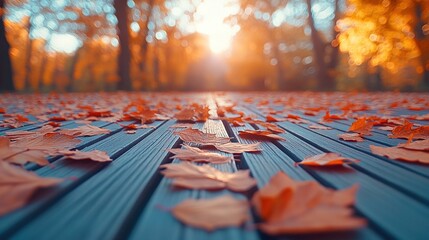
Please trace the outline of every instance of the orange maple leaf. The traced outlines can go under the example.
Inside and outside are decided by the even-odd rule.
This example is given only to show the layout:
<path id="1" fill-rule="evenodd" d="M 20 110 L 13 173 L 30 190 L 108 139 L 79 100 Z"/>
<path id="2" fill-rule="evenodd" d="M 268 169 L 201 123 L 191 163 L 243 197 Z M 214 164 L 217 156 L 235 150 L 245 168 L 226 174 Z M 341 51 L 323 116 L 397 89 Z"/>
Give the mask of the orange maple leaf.
<path id="1" fill-rule="evenodd" d="M 216 148 L 221 151 L 230 153 L 235 154 L 239 154 L 245 152 L 257 152 L 261 151 L 260 147 L 260 143 L 248 144 L 235 143 L 229 142 L 231 143 L 227 143 L 219 145 L 215 145 Z"/>
<path id="2" fill-rule="evenodd" d="M 217 153 L 213 152 L 205 151 L 195 147 L 192 147 L 188 145 L 183 145 L 184 148 L 171 149 L 168 151 L 176 155 L 171 158 L 178 158 L 182 160 L 190 161 L 195 162 L 206 162 L 218 164 L 223 163 L 229 162 L 233 159 L 230 157 L 221 155 Z"/>
<path id="3" fill-rule="evenodd" d="M 248 204 L 246 200 L 238 200 L 229 196 L 222 196 L 217 198 L 196 200 L 197 199 L 189 199 L 182 202 L 175 206 L 171 211 L 174 216 L 185 224 L 210 231 L 220 228 L 229 227 L 233 226 L 238 227 L 250 219 Z"/>
<path id="4" fill-rule="evenodd" d="M 352 159 L 344 157 L 337 153 L 324 153 L 306 158 L 297 164 L 303 165 L 318 166 L 326 166 L 339 165 L 355 163 L 359 162 L 359 160 Z"/>
<path id="5" fill-rule="evenodd" d="M 208 165 L 204 165 L 198 166 L 188 162 L 184 162 L 176 164 L 169 164 L 161 165 L 163 175 L 168 178 L 173 178 L 172 186 L 191 189 L 204 189 L 209 190 L 226 188 L 238 192 L 244 192 L 256 185 L 256 181 L 250 177 L 250 172 L 247 170 L 239 171 L 232 173 L 222 172 Z"/>
<path id="6" fill-rule="evenodd" d="M 100 162 L 109 162 L 113 160 L 108 156 L 106 152 L 97 150 L 89 151 L 90 152 L 75 151 L 63 150 L 58 152 L 58 154 L 60 154 L 64 155 L 67 159 L 78 160 L 90 160 Z"/>
<path id="7" fill-rule="evenodd" d="M 29 172 L 5 162 L 0 161 L 0 216 L 19 208 L 25 205 L 30 199 L 35 192 L 40 188 L 44 188 L 56 185 L 62 181 L 62 179 L 50 178 L 40 178 L 35 173 Z"/>
<path id="8" fill-rule="evenodd" d="M 384 156 L 390 159 L 407 161 L 410 162 L 419 162 L 425 164 L 429 164 L 429 152 L 412 150 L 401 147 L 381 147 L 373 145 L 370 145 L 370 149 L 373 154 L 378 154 L 376 155 Z"/>
<path id="9" fill-rule="evenodd" d="M 59 133 L 77 137 L 86 136 L 93 136 L 98 135 L 111 133 L 109 129 L 100 128 L 96 126 L 90 125 L 84 125 L 76 128 L 70 129 L 63 129 L 59 131 Z"/>
<path id="10" fill-rule="evenodd" d="M 244 131 L 239 131 L 239 133 L 240 137 L 245 138 L 255 139 L 266 140 L 285 140 L 284 138 L 278 135 L 277 135 L 270 131 L 266 130 L 242 130 Z"/>
<path id="11" fill-rule="evenodd" d="M 339 134 L 338 137 L 343 140 L 347 141 L 360 142 L 364 141 L 364 140 L 359 133 L 345 133 L 343 134 Z"/>
<path id="12" fill-rule="evenodd" d="M 174 133 L 176 134 L 185 142 L 189 142 L 198 144 L 203 145 L 215 145 L 224 144 L 230 142 L 230 138 L 221 137 L 217 137 L 216 134 L 205 133 L 197 129 L 196 129 L 189 128 L 184 130 L 176 132 Z"/>
<path id="13" fill-rule="evenodd" d="M 348 131 L 354 132 L 358 133 L 362 135 L 371 135 L 371 130 L 374 124 L 373 122 L 367 120 L 367 118 L 363 117 L 362 118 L 358 118 L 355 122 L 353 122 Z"/>
<path id="14" fill-rule="evenodd" d="M 298 182 L 291 179 L 282 172 L 280 172 L 271 178 L 268 184 L 257 192 L 252 199 L 252 203 L 264 221 L 259 226 L 261 230 L 269 234 L 275 235 L 282 234 L 293 234 L 316 233 L 342 230 L 350 230 L 360 228 L 366 225 L 366 221 L 362 219 L 354 217 L 353 212 L 350 206 L 353 205 L 357 189 L 356 185 L 348 189 L 337 191 L 324 188 L 315 181 Z"/>

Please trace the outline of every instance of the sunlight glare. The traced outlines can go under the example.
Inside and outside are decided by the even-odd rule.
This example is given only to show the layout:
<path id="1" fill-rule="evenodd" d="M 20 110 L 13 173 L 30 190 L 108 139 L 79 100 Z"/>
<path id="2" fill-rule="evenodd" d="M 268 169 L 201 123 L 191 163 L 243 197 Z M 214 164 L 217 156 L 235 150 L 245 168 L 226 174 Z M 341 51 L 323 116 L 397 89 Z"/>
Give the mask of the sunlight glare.
<path id="1" fill-rule="evenodd" d="M 49 45 L 50 49 L 55 52 L 61 52 L 65 53 L 70 54 L 76 51 L 80 44 L 79 41 L 74 35 L 70 34 L 53 34 L 52 38 Z"/>
<path id="2" fill-rule="evenodd" d="M 209 46 L 211 51 L 216 54 L 221 53 L 229 49 L 234 35 L 238 32 L 239 28 L 233 26 L 225 22 L 225 19 L 229 16 L 233 14 L 235 10 L 235 6 L 231 6 L 231 0 L 206 0 L 201 3 L 197 9 L 195 16 L 196 29 L 199 33 L 207 35 L 209 40 Z"/>

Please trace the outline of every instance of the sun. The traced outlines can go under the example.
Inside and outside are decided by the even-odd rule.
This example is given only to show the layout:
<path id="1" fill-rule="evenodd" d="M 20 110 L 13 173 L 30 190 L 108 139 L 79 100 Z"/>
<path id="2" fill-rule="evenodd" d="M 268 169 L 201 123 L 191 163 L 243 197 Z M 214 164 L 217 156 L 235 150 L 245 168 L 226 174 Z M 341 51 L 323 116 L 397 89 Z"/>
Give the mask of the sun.
<path id="1" fill-rule="evenodd" d="M 232 25 L 224 21 L 238 10 L 238 5 L 231 4 L 235 1 L 227 0 L 204 0 L 197 8 L 197 10 L 194 16 L 195 18 L 195 23 L 197 32 L 204 34 L 208 37 L 209 45 L 210 50 L 214 53 L 218 54 L 227 51 L 230 47 L 234 36 L 239 30 L 239 25 Z"/>
<path id="2" fill-rule="evenodd" d="M 79 41 L 74 35 L 70 34 L 53 34 L 49 46 L 52 51 L 57 52 L 61 52 L 65 53 L 70 54 L 76 51 L 76 50 L 79 46 Z"/>

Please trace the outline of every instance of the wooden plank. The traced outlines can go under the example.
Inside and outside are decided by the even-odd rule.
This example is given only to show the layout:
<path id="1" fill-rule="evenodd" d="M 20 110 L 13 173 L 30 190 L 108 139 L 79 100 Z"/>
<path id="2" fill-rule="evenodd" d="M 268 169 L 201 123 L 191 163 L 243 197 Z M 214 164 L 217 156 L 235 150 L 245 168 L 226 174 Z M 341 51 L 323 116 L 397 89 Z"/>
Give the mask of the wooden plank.
<path id="1" fill-rule="evenodd" d="M 166 149 L 173 147 L 177 142 L 177 136 L 173 135 L 168 128 L 172 125 L 173 121 L 169 121 L 161 125 L 155 130 L 141 129 L 152 133 L 143 139 L 141 134 L 131 135 L 121 132 L 103 140 L 103 144 L 95 147 L 97 149 L 106 150 L 114 157 L 114 161 L 102 168 L 99 166 L 87 173 L 89 167 L 84 166 L 91 163 L 81 163 L 80 170 L 77 162 L 64 163 L 60 167 L 57 160 L 55 169 L 39 171 L 42 176 L 56 176 L 60 175 L 64 177 L 82 175 L 79 179 L 85 178 L 77 188 L 70 189 L 65 196 L 57 200 L 55 204 L 46 209 L 39 216 L 35 217 L 17 233 L 9 238 L 14 239 L 25 239 L 33 235 L 36 231 L 47 224 L 56 223 L 43 231 L 38 233 L 38 237 L 45 239 L 55 239 L 59 235 L 63 239 L 110 239 L 115 237 L 122 224 L 132 213 L 133 206 L 144 199 L 148 193 L 147 187 L 151 188 L 150 183 L 161 162 L 166 161 Z M 115 149 L 123 153 L 119 156 L 108 149 Z M 118 148 L 117 145 L 124 142 L 128 143 Z M 131 137 L 136 139 L 133 141 L 129 141 Z M 71 163 L 75 166 L 67 166 Z"/>
<path id="2" fill-rule="evenodd" d="M 244 153 L 242 159 L 244 168 L 249 168 L 252 174 L 258 182 L 258 187 L 260 188 L 267 184 L 270 178 L 279 171 L 284 171 L 289 176 L 297 180 L 313 180 L 320 181 L 320 178 L 316 178 L 304 168 L 295 165 L 296 162 L 288 155 L 282 151 L 272 142 L 262 142 L 261 145 L 263 151 L 257 154 L 251 153 Z M 372 229 L 368 227 L 363 229 L 347 233 L 347 239 L 382 239 L 384 238 Z M 254 143 L 258 141 L 239 138 L 238 131 L 246 129 L 253 129 L 253 127 L 247 124 L 243 127 L 231 127 L 232 135 L 241 143 Z M 353 185 L 349 182 L 345 183 L 343 181 L 342 185 L 335 186 L 336 189 L 342 189 Z M 331 234 L 327 238 L 334 239 L 338 239 L 341 235 Z M 334 187 L 325 181 L 321 181 L 322 184 L 328 187 Z M 286 134 L 280 134 L 280 136 L 287 137 Z"/>
<path id="3" fill-rule="evenodd" d="M 0 239 L 6 238 L 14 233 L 21 228 L 27 223 L 33 221 L 37 222 L 37 216 L 42 213 L 70 192 L 102 169 L 111 165 L 109 164 L 86 161 L 72 161 L 61 158 L 53 163 L 52 166 L 46 166 L 36 170 L 36 174 L 46 177 L 70 178 L 57 187 L 41 191 L 29 204 L 22 208 L 0 218 Z M 123 131 L 118 132 L 102 140 L 84 148 L 83 151 L 99 150 L 107 152 L 114 161 L 132 147 L 150 135 L 156 129 L 140 129 L 134 134 L 127 134 Z M 152 126 L 162 126 L 163 122 L 154 122 Z M 92 190 L 97 189 L 97 186 L 92 186 Z"/>
<path id="4" fill-rule="evenodd" d="M 306 135 L 306 138 L 310 139 L 315 138 L 320 139 L 316 142 L 325 146 L 328 150 L 341 151 L 347 155 L 348 153 L 350 158 L 352 153 L 354 158 L 363 159 L 368 159 L 366 158 L 381 160 L 389 164 L 387 165 L 379 161 L 375 161 L 374 164 L 380 165 L 372 170 L 377 171 L 381 171 L 379 174 L 375 173 L 377 175 L 384 176 L 383 172 L 387 171 L 392 174 L 396 173 L 397 176 L 407 176 L 407 178 L 412 175 L 417 174 L 424 177 L 429 177 L 429 165 L 418 164 L 392 160 L 378 155 L 372 154 L 369 147 L 371 145 L 382 145 L 378 143 L 368 140 L 361 142 L 350 142 L 339 140 L 338 135 L 343 133 L 345 133 L 336 129 L 326 130 L 311 129 L 298 125 L 300 127 L 299 133 L 303 133 L 312 132 L 317 134 Z M 286 121 L 286 122 L 277 123 L 285 128 L 292 127 L 296 127 L 296 125 Z M 264 115 L 257 110 L 251 112 L 257 114 L 262 117 Z M 403 171 L 406 170 L 413 173 L 407 173 Z M 398 166 L 404 170 L 397 168 L 394 166 Z M 323 138 L 318 137 L 323 135 Z M 395 165 L 393 166 L 387 166 L 389 165 Z M 419 180 L 414 182 L 420 182 Z M 405 186 L 409 186 L 406 183 Z M 333 141 L 328 141 L 329 139 Z"/>
<path id="5" fill-rule="evenodd" d="M 246 197 L 240 194 L 231 192 L 226 190 L 220 191 L 183 190 L 176 190 L 171 187 L 171 179 L 163 178 L 147 205 L 144 211 L 137 221 L 130 236 L 130 239 L 141 239 L 148 235 L 153 239 L 243 239 L 259 239 L 258 233 L 254 231 L 248 230 L 241 228 L 226 228 L 210 232 L 200 229 L 198 229 L 184 225 L 179 222 L 168 212 L 157 207 L 159 205 L 169 208 L 173 207 L 182 201 L 191 198 L 198 199 L 214 197 L 227 194 L 239 199 L 245 199 Z M 208 120 L 204 126 L 203 131 L 216 134 L 221 137 L 228 137 L 228 136 L 221 121 Z M 209 164 L 213 167 L 225 172 L 235 172 L 237 169 L 234 162 L 222 164 Z M 179 159 L 174 159 L 173 164 L 181 162 Z M 168 225 L 168 231 L 163 230 Z M 232 156 L 231 154 L 222 153 L 225 155 Z"/>
<path id="6" fill-rule="evenodd" d="M 425 178 L 419 178 L 416 174 L 408 173 L 407 177 L 414 177 L 415 181 L 410 180 L 401 175 L 396 174 L 403 168 L 395 168 L 386 172 L 385 168 L 381 167 L 376 169 L 366 168 L 369 170 L 373 170 L 375 174 L 384 171 L 386 175 L 381 174 L 377 175 L 367 175 L 360 172 L 364 159 L 358 158 L 363 161 L 358 165 L 353 165 L 356 169 L 350 173 L 346 172 L 339 172 L 334 175 L 330 172 L 322 176 L 321 174 L 315 175 L 319 181 L 323 178 L 331 187 L 338 188 L 343 188 L 355 183 L 359 183 L 361 187 L 357 197 L 356 208 L 362 213 L 382 231 L 390 237 L 397 238 L 403 238 L 410 236 L 421 238 L 426 235 L 425 229 L 429 227 L 429 222 L 423 220 L 424 216 L 429 213 L 429 208 L 427 208 L 427 203 L 418 203 L 415 198 L 406 195 L 392 187 L 389 186 L 372 178 L 378 175 L 378 179 L 383 178 L 387 181 L 394 182 L 398 185 L 402 184 L 404 188 L 412 188 L 416 185 L 420 185 L 419 190 L 427 191 L 427 184 L 421 184 L 420 180 L 425 181 Z M 334 141 L 329 142 L 326 138 L 318 139 L 313 135 L 305 137 L 308 141 L 326 145 L 324 149 L 327 151 L 339 152 L 346 156 L 357 158 L 352 155 L 353 149 L 342 146 L 337 149 L 333 149 Z M 420 219 L 420 225 L 412 223 L 406 224 L 396 219 Z M 300 126 L 287 122 L 278 124 L 286 129 L 290 129 L 293 126 L 299 127 Z M 312 132 L 301 126 L 299 131 L 293 131 L 295 133 Z M 428 195 L 413 191 L 416 195 L 423 197 L 426 202 Z M 406 181 L 410 184 L 404 184 L 397 180 L 396 177 L 402 177 L 402 180 Z M 367 161 L 368 164 L 381 162 L 383 161 Z M 388 167 L 392 168 L 395 165 L 389 165 Z M 254 112 L 260 114 L 256 109 Z M 284 135 L 285 139 L 289 136 Z M 262 167 L 258 166 L 255 170 Z M 407 207 L 403 207 L 404 203 Z M 362 154 L 358 152 L 355 154 Z"/>

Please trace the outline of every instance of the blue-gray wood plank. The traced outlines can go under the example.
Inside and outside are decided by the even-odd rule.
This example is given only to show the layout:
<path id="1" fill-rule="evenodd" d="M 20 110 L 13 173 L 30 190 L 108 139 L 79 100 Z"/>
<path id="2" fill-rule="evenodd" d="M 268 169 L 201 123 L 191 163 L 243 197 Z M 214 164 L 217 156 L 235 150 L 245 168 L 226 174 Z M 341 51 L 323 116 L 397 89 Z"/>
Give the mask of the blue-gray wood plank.
<path id="1" fill-rule="evenodd" d="M 174 120 L 163 122 L 155 122 L 156 129 L 139 129 L 136 134 L 126 134 L 118 124 L 94 121 L 93 125 L 110 129 L 110 134 L 91 137 L 83 137 L 77 148 L 83 151 L 98 150 L 106 151 L 113 159 L 112 164 L 72 161 L 59 157 L 50 159 L 51 166 L 40 167 L 31 164 L 25 167 L 44 177 L 56 177 L 67 178 L 65 182 L 56 187 L 40 191 L 28 205 L 7 215 L 0 217 L 0 239 L 203 239 L 268 239 L 268 236 L 248 228 L 227 228 L 210 232 L 186 226 L 158 206 L 171 207 L 188 198 L 210 198 L 225 194 L 229 194 L 237 198 L 250 197 L 225 190 L 216 192 L 210 191 L 175 190 L 170 187 L 171 180 L 163 178 L 158 172 L 159 164 L 170 162 L 167 148 L 180 147 L 181 142 L 169 127 L 174 124 Z M 212 165 L 223 171 L 233 172 L 239 169 L 249 169 L 256 180 L 258 189 L 263 187 L 275 173 L 282 170 L 296 180 L 315 180 L 329 188 L 342 189 L 357 183 L 361 186 L 357 194 L 356 213 L 368 219 L 369 224 L 366 228 L 346 233 L 337 233 L 305 236 L 309 239 L 429 239 L 427 215 L 429 214 L 429 166 L 395 161 L 371 154 L 369 145 L 393 146 L 404 140 L 388 139 L 385 131 L 377 130 L 362 143 L 350 143 L 339 140 L 337 135 L 346 132 L 352 120 L 325 123 L 333 130 L 319 130 L 309 129 L 307 125 L 297 125 L 286 121 L 277 124 L 288 131 L 282 135 L 287 141 L 262 142 L 263 151 L 259 154 L 245 153 L 241 155 L 241 162 L 216 165 Z M 318 168 L 295 166 L 295 164 L 307 156 L 328 151 L 338 152 L 348 157 L 356 158 L 361 160 L 360 164 L 353 164 L 347 168 Z M 251 129 L 259 127 L 247 124 L 243 127 L 232 127 L 226 122 L 208 121 L 205 126 L 205 130 L 223 136 L 229 135 L 235 141 L 249 143 L 255 141 L 240 138 L 237 133 L 240 129 Z M 215 102 L 222 105 L 224 98 L 235 99 L 240 110 L 263 119 L 264 115 L 257 106 L 238 101 L 234 94 L 219 97 L 209 94 L 201 99 L 210 103 L 212 109 L 216 107 Z M 306 116 L 297 110 L 293 112 L 316 124 L 321 116 Z M 38 128 L 40 123 L 21 127 L 16 130 L 30 130 Z M 79 124 L 67 121 L 61 128 L 73 128 Z M 407 110 L 395 110 L 395 115 L 415 113 Z M 8 111 L 23 111 L 18 109 L 9 108 Z M 0 128 L 0 136 L 7 130 Z M 181 160 L 173 159 L 173 165 Z M 296 236 L 284 236 L 288 239 L 292 239 Z"/>

